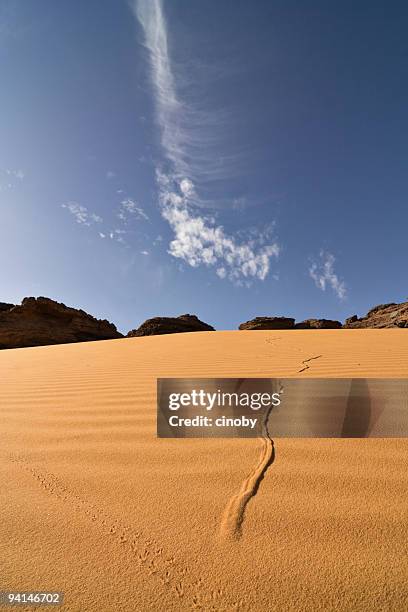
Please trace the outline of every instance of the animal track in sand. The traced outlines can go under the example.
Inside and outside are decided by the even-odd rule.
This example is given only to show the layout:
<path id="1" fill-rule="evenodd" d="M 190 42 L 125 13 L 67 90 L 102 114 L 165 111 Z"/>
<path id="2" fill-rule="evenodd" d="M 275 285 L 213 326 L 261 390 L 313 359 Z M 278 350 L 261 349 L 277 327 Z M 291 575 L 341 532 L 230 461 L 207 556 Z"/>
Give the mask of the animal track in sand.
<path id="1" fill-rule="evenodd" d="M 310 361 L 318 359 L 322 357 L 322 355 L 318 355 L 304 360 L 303 359 L 302 364 L 307 364 L 302 369 L 298 370 L 298 373 L 300 373 L 310 368 L 310 367 L 308 364 Z"/>
<path id="2" fill-rule="evenodd" d="M 268 421 L 272 406 L 265 412 L 263 424 L 263 435 L 261 439 L 261 450 L 258 461 L 256 465 L 242 483 L 238 493 L 231 498 L 226 507 L 222 519 L 220 529 L 220 535 L 223 540 L 238 540 L 242 534 L 242 525 L 247 504 L 256 494 L 267 469 L 273 462 L 275 458 L 275 450 L 273 441 L 269 435 L 268 426 Z"/>
<path id="3" fill-rule="evenodd" d="M 164 547 L 151 536 L 144 536 L 140 530 L 136 530 L 124 524 L 94 504 L 71 491 L 60 478 L 42 468 L 36 466 L 23 456 L 10 456 L 11 461 L 33 477 L 44 491 L 70 506 L 74 510 L 87 517 L 99 532 L 113 543 L 119 545 L 123 554 L 128 553 L 132 555 L 141 571 L 160 582 L 163 586 L 170 589 L 177 599 L 185 601 L 186 609 L 197 610 L 221 610 L 223 604 L 214 602 L 214 592 L 218 593 L 217 598 L 222 597 L 223 592 L 220 588 L 214 591 L 214 584 L 206 584 L 204 578 L 192 576 L 189 582 L 189 568 L 181 565 L 175 556 L 165 551 Z"/>

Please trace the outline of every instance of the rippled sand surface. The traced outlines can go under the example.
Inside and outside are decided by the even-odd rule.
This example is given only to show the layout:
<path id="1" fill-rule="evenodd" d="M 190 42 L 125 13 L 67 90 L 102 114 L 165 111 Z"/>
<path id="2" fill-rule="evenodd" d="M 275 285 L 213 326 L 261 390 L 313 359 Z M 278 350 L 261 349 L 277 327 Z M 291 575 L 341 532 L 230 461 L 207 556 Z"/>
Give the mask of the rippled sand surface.
<path id="1" fill-rule="evenodd" d="M 156 439 L 156 377 L 408 377 L 408 332 L 396 330 L 309 330 L 257 332 L 207 332 L 0 351 L 0 481 L 1 588 L 12 590 L 56 590 L 65 592 L 64 611 L 216 610 L 315 611 L 404 611 L 408 609 L 407 561 L 408 489 L 408 439 L 275 439 L 272 449 L 263 439 Z"/>

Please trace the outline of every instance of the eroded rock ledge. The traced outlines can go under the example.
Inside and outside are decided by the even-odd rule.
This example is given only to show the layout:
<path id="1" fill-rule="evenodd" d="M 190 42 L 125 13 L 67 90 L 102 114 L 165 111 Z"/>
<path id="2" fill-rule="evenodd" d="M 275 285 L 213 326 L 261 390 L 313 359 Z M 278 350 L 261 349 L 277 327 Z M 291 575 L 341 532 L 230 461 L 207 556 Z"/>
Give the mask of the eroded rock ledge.
<path id="1" fill-rule="evenodd" d="M 130 331 L 127 335 L 129 337 L 156 335 L 187 332 L 208 331 L 214 331 L 214 328 L 198 319 L 197 315 L 186 314 L 176 317 L 157 317 L 146 320 L 139 328 Z"/>
<path id="2" fill-rule="evenodd" d="M 0 349 L 58 344 L 123 338 L 122 334 L 118 332 L 115 325 L 106 320 L 99 320 L 82 310 L 73 308 L 44 297 L 29 297 L 23 299 L 21 306 L 0 302 Z M 260 316 L 241 324 L 239 330 L 323 329 L 384 328 L 408 328 L 408 301 L 399 304 L 395 303 L 382 304 L 373 308 L 363 317 L 353 316 L 346 319 L 344 326 L 340 321 L 325 319 L 308 319 L 295 324 L 295 318 L 280 316 Z M 128 332 L 127 337 L 132 337 L 203 331 L 214 331 L 213 327 L 200 320 L 196 315 L 186 314 L 176 317 L 156 317 L 148 319 L 137 328 Z"/>
<path id="3" fill-rule="evenodd" d="M 345 320 L 344 328 L 408 328 L 408 302 L 404 302 L 399 304 L 395 303 L 382 304 L 374 307 L 368 312 L 366 316 L 359 318 L 355 315 Z"/>
<path id="4" fill-rule="evenodd" d="M 340 321 L 335 320 L 321 319 L 307 319 L 297 324 L 293 318 L 279 316 L 269 316 L 257 317 L 244 323 L 239 326 L 239 330 L 260 330 L 293 329 L 338 329 L 343 328 L 347 329 L 354 328 L 408 328 L 408 302 L 404 302 L 399 304 L 395 303 L 382 304 L 374 307 L 363 317 L 359 318 L 357 315 L 347 318 L 343 326 Z"/>
<path id="5" fill-rule="evenodd" d="M 265 330 L 288 329 L 293 329 L 294 327 L 295 319 L 281 316 L 271 317 L 263 316 L 265 317 L 257 317 L 239 325 L 239 330 Z"/>
<path id="6" fill-rule="evenodd" d="M 4 349 L 68 343 L 111 339 L 124 337 L 117 331 L 116 326 L 106 320 L 99 320 L 81 310 L 68 307 L 64 304 L 44 297 L 29 297 L 23 299 L 21 305 L 0 304 L 0 348 Z"/>

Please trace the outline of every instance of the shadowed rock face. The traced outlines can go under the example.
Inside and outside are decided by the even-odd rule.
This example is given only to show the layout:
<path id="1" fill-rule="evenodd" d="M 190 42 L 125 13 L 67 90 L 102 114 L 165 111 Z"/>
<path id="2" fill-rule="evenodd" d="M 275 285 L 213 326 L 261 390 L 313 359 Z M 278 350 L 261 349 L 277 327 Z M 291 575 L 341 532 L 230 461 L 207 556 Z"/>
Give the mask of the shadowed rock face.
<path id="1" fill-rule="evenodd" d="M 359 318 L 355 315 L 345 320 L 344 328 L 408 328 L 408 302 L 398 304 L 392 303 L 378 305 L 370 310 L 365 317 Z"/>
<path id="2" fill-rule="evenodd" d="M 7 311 L 14 307 L 16 305 L 7 303 L 0 302 L 0 312 Z"/>
<path id="3" fill-rule="evenodd" d="M 293 329 L 295 318 L 279 317 L 257 317 L 244 323 L 239 326 L 239 330 L 265 330 L 288 329 Z"/>
<path id="4" fill-rule="evenodd" d="M 295 329 L 337 329 L 342 328 L 342 323 L 336 320 L 318 319 L 308 319 L 294 325 Z"/>
<path id="5" fill-rule="evenodd" d="M 146 320 L 139 328 L 128 332 L 127 336 L 130 337 L 140 336 L 159 335 L 175 333 L 207 331 L 214 331 L 213 327 L 199 320 L 197 316 L 188 314 L 184 314 L 177 317 L 157 317 Z"/>
<path id="6" fill-rule="evenodd" d="M 115 326 L 106 320 L 99 320 L 81 310 L 67 307 L 63 304 L 44 297 L 30 298 L 24 298 L 21 305 L 8 308 L 0 307 L 0 348 L 16 348 L 45 345 L 79 342 L 119 338 L 124 337 L 117 330 Z"/>

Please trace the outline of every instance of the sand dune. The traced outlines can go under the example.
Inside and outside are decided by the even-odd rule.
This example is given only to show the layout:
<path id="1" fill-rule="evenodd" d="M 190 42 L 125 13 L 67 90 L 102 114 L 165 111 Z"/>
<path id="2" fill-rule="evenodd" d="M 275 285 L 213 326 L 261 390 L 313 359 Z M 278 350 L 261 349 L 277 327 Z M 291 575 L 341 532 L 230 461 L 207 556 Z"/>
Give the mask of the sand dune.
<path id="1" fill-rule="evenodd" d="M 365 330 L 205 332 L 0 351 L 1 483 L 0 531 L 3 551 L 0 572 L 2 589 L 65 591 L 65 611 L 221 610 L 316 611 L 322 610 L 401 611 L 408 610 L 408 564 L 406 527 L 408 523 L 408 439 L 276 439 L 272 446 L 259 439 L 156 439 L 156 377 L 408 377 L 408 333 L 404 330 Z"/>

